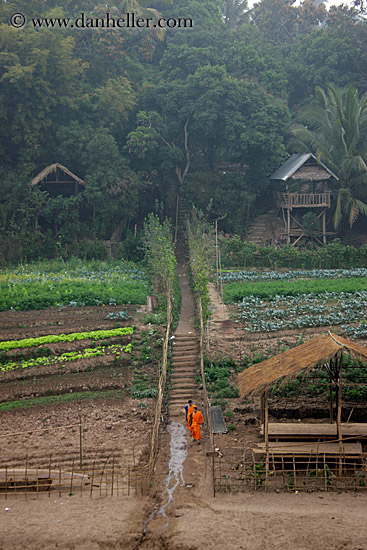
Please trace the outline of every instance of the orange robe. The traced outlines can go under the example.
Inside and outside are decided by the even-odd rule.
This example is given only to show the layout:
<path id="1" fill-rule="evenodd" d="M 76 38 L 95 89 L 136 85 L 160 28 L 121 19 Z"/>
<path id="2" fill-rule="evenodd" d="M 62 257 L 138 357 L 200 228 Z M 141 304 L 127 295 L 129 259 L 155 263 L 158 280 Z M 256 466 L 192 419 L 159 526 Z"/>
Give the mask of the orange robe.
<path id="1" fill-rule="evenodd" d="M 187 416 L 186 414 L 187 426 L 190 431 L 191 430 L 190 417 L 191 414 L 193 413 L 194 405 L 187 407 Z"/>
<path id="2" fill-rule="evenodd" d="M 203 422 L 203 417 L 202 412 L 198 411 L 192 416 L 191 434 L 195 440 L 199 441 L 201 438 L 201 433 L 200 426 Z"/>

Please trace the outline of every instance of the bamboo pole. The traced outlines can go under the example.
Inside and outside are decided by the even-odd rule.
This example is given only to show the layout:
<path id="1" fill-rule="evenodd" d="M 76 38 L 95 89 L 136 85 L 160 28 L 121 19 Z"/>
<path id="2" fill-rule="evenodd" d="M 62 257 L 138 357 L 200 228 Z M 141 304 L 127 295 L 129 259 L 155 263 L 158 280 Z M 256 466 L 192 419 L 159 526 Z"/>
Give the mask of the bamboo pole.
<path id="1" fill-rule="evenodd" d="M 52 458 L 52 454 L 50 454 L 49 465 L 49 479 L 51 479 L 51 468 Z M 50 499 L 51 496 L 51 492 L 49 488 L 48 495 Z"/>
<path id="2" fill-rule="evenodd" d="M 79 416 L 79 450 L 80 458 L 79 456 L 80 466 L 80 470 L 82 473 L 83 467 L 83 458 L 82 439 L 82 419 L 80 414 Z"/>
<path id="3" fill-rule="evenodd" d="M 72 464 L 72 468 L 70 484 L 70 497 L 72 494 L 73 481 L 74 469 L 74 459 L 73 457 Z"/>
<path id="4" fill-rule="evenodd" d="M 26 455 L 25 472 L 25 483 L 27 486 L 28 480 L 28 454 Z M 27 491 L 25 491 L 25 499 L 27 499 Z"/>
<path id="5" fill-rule="evenodd" d="M 266 491 L 268 486 L 269 468 L 269 426 L 268 403 L 268 388 L 267 388 L 264 395 L 265 418 L 263 419 L 265 420 L 264 427 L 265 443 L 266 461 L 266 472 L 265 485 L 265 489 Z"/>
<path id="6" fill-rule="evenodd" d="M 218 246 L 218 222 L 216 219 L 215 223 L 215 227 L 216 251 L 216 274 L 217 288 L 219 284 L 219 265 Z"/>
<path id="7" fill-rule="evenodd" d="M 92 497 L 92 496 L 94 481 L 95 465 L 95 461 L 93 461 L 92 473 L 91 486 L 90 493 L 90 497 Z"/>
<path id="8" fill-rule="evenodd" d="M 340 479 L 342 476 L 342 467 L 343 445 L 342 435 L 341 416 L 342 411 L 341 396 L 341 384 L 342 372 L 343 352 L 341 351 L 337 365 L 337 384 L 338 390 L 337 413 L 337 434 L 339 445 L 339 463 L 338 474 Z"/>
<path id="9" fill-rule="evenodd" d="M 203 316 L 201 296 L 199 294 L 198 302 L 199 308 L 200 330 L 200 368 L 202 380 L 203 390 L 205 401 L 205 409 L 207 420 L 210 450 L 214 449 L 214 438 L 212 430 L 211 416 L 211 412 L 206 386 L 204 367 L 203 337 L 204 333 Z"/>

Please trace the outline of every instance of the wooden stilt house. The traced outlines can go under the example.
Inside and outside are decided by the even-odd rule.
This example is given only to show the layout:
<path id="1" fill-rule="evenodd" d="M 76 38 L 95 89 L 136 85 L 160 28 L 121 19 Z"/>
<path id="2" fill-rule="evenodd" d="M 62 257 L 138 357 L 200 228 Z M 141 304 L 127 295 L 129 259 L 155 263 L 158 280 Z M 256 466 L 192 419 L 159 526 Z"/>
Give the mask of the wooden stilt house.
<path id="1" fill-rule="evenodd" d="M 327 231 L 327 212 L 331 205 L 331 193 L 327 184 L 330 179 L 338 180 L 337 176 L 312 154 L 294 154 L 269 178 L 279 183 L 279 188 L 276 192 L 276 206 L 281 209 L 284 223 L 284 233 L 288 243 L 296 245 L 311 235 L 319 244 L 327 244 L 327 237 L 335 233 Z M 313 228 L 306 227 L 303 218 L 307 212 L 314 212 L 317 217 Z"/>

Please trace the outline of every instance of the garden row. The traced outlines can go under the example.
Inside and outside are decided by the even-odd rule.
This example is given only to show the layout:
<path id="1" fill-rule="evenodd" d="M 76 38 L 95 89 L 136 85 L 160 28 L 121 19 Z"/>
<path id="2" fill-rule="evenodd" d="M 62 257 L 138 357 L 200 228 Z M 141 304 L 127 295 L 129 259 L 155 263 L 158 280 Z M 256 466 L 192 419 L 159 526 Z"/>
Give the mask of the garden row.
<path id="1" fill-rule="evenodd" d="M 4 270 L 0 277 L 0 311 L 6 311 L 11 309 L 22 310 L 43 309 L 48 307 L 65 305 L 76 306 L 94 305 L 139 304 L 146 303 L 146 297 L 150 292 L 150 282 L 145 272 L 130 262 L 94 263 L 89 263 L 73 260 L 67 263 L 60 261 L 38 263 Z"/>
<path id="2" fill-rule="evenodd" d="M 367 268 L 356 268 L 354 269 L 325 269 L 303 270 L 271 271 L 260 271 L 256 270 L 252 271 L 223 271 L 221 274 L 222 283 L 238 282 L 247 281 L 245 282 L 258 281 L 289 280 L 298 279 L 324 279 L 347 278 L 352 278 L 367 277 Z"/>
<path id="3" fill-rule="evenodd" d="M 345 324 L 350 323 L 365 322 L 367 307 L 367 291 L 362 291 L 357 293 L 345 293 L 327 292 L 320 294 L 305 294 L 294 296 L 277 295 L 272 297 L 271 301 L 266 302 L 257 296 L 246 296 L 238 306 L 241 311 L 238 317 L 243 322 L 247 331 L 252 332 L 274 332 L 289 329 L 302 329 L 312 327 L 342 325 L 343 330 Z M 349 334 L 353 335 L 353 330 L 349 330 Z"/>

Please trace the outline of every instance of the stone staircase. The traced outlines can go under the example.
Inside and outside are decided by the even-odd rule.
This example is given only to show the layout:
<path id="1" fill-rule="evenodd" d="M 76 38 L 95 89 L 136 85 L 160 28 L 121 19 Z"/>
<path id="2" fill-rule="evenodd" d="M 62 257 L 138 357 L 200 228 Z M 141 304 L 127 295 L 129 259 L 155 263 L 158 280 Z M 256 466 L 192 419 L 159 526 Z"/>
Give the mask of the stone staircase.
<path id="1" fill-rule="evenodd" d="M 193 399 L 197 386 L 195 378 L 198 374 L 198 354 L 199 350 L 198 343 L 198 338 L 196 334 L 176 334 L 172 346 L 172 361 L 171 359 L 172 369 L 170 378 L 169 401 L 169 412 L 171 417 L 183 415 L 184 408 L 187 403 L 188 399 Z"/>
<path id="2" fill-rule="evenodd" d="M 273 209 L 264 214 L 257 216 L 253 221 L 246 233 L 245 239 L 259 246 L 263 246 L 266 244 L 272 244 L 280 239 L 280 235 L 285 232 L 283 220 L 277 216 L 277 210 Z"/>

